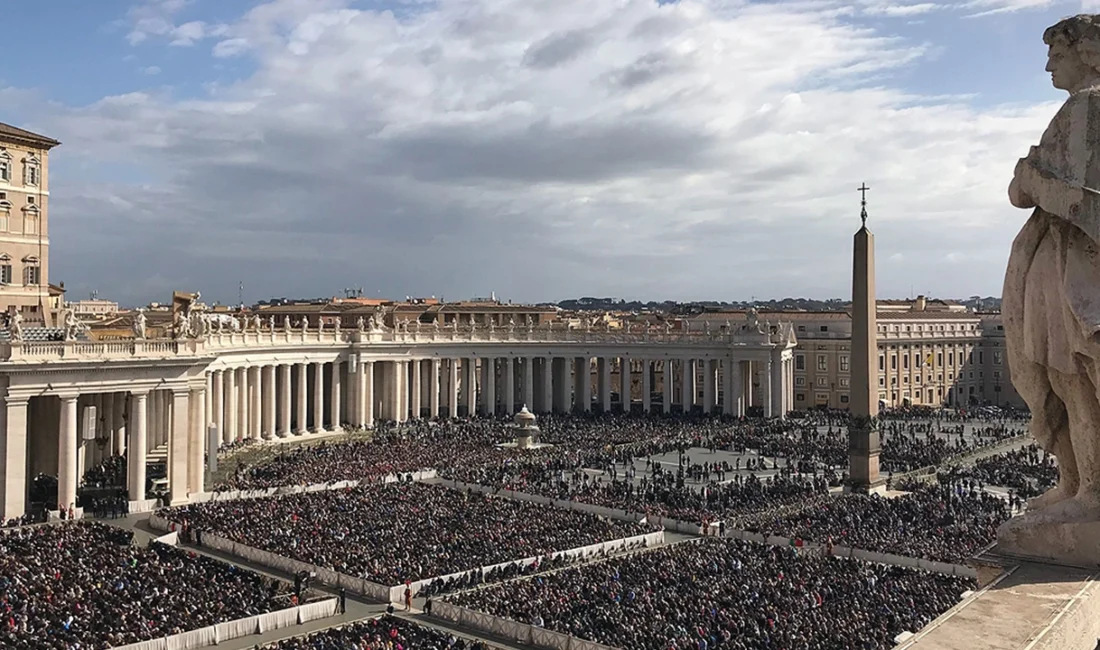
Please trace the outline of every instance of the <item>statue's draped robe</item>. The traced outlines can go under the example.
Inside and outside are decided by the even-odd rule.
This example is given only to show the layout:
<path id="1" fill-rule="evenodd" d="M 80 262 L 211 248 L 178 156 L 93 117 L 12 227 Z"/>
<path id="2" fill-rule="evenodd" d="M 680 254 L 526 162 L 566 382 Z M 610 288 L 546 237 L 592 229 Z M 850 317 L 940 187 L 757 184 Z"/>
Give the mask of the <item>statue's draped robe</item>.
<path id="1" fill-rule="evenodd" d="M 1037 380 L 1033 372 L 1024 372 L 1020 362 L 1030 362 L 1068 375 L 1092 370 L 1078 366 L 1077 359 L 1090 363 L 1100 359 L 1100 284 L 1100 206 L 1095 193 L 1077 188 L 1067 192 L 1065 187 L 1100 189 L 1100 89 L 1092 88 L 1071 95 L 1045 131 L 1039 145 L 1033 148 L 1019 168 L 1029 178 L 1022 186 L 1038 205 L 1013 243 L 1003 290 L 1002 312 L 1014 384 L 1033 410 L 1048 390 L 1046 382 Z"/>

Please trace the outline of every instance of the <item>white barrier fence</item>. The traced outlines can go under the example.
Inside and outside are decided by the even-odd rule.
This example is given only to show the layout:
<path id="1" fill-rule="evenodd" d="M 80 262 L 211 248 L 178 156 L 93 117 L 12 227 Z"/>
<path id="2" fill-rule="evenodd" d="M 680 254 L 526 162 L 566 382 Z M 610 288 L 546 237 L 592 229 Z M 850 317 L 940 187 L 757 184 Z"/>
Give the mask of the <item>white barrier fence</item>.
<path id="1" fill-rule="evenodd" d="M 833 545 L 832 554 L 836 556 L 856 559 L 876 563 L 914 568 L 947 575 L 952 575 L 977 579 L 977 570 L 971 567 L 957 564 L 937 562 L 905 556 L 868 551 Z M 724 536 L 777 546 L 792 546 L 791 539 L 777 536 L 766 536 L 762 534 L 738 530 L 727 530 Z M 816 542 L 804 541 L 796 548 L 823 552 L 827 551 L 827 545 Z"/>
<path id="2" fill-rule="evenodd" d="M 313 484 L 305 486 L 285 486 L 253 490 L 237 490 L 217 492 L 190 493 L 189 498 L 191 503 L 219 502 L 289 495 L 312 492 L 339 490 L 356 487 L 362 482 L 358 480 L 346 480 L 327 483 Z M 401 481 L 405 476 L 411 475 L 414 481 L 424 481 L 436 478 L 436 469 L 427 469 L 413 472 L 404 472 L 397 474 L 390 474 L 376 480 L 385 484 Z M 364 484 L 370 484 L 376 481 L 365 481 Z"/>
<path id="3" fill-rule="evenodd" d="M 313 572 L 322 584 L 344 589 L 353 594 L 362 595 L 377 601 L 388 602 L 401 602 L 406 585 L 388 586 L 351 576 L 241 544 L 210 533 L 202 532 L 202 545 L 258 565 L 292 574 L 302 571 Z M 602 553 L 611 553 L 633 547 L 648 547 L 664 544 L 664 531 L 658 531 L 630 537 L 519 560 L 525 566 L 545 557 L 588 557 Z M 154 530 L 169 531 L 172 527 L 169 521 L 154 514 L 148 522 Z M 422 588 L 437 578 L 433 577 L 411 583 L 412 595 L 417 595 Z M 502 563 L 473 569 L 484 575 L 495 568 L 512 564 L 518 561 L 510 561 Z M 455 577 L 468 574 L 469 570 L 441 577 Z"/>
<path id="4" fill-rule="evenodd" d="M 158 537 L 152 540 L 170 546 L 178 546 L 178 532 L 172 532 L 165 535 Z"/>
<path id="5" fill-rule="evenodd" d="M 432 615 L 454 623 L 468 629 L 501 637 L 518 643 L 556 650 L 617 650 L 616 648 L 581 639 L 565 634 L 526 624 L 521 623 L 462 607 L 443 601 L 434 601 L 432 607 Z"/>
<path id="6" fill-rule="evenodd" d="M 111 650 L 189 650 L 206 647 L 230 640 L 292 626 L 335 615 L 337 611 L 338 603 L 337 599 L 333 598 L 295 607 L 218 624 L 179 634 L 116 647 Z"/>

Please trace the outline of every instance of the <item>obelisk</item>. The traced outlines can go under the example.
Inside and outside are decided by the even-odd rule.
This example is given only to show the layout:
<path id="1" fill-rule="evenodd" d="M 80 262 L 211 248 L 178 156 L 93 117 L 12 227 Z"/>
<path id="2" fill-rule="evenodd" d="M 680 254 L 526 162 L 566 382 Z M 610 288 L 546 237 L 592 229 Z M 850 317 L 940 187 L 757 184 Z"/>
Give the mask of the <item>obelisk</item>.
<path id="1" fill-rule="evenodd" d="M 878 430 L 878 366 L 875 282 L 874 237 L 867 227 L 866 193 L 869 189 L 864 182 L 859 189 L 861 193 L 861 227 L 854 237 L 851 354 L 849 448 L 849 477 L 846 490 L 867 493 L 883 485 L 879 475 L 880 436 Z"/>

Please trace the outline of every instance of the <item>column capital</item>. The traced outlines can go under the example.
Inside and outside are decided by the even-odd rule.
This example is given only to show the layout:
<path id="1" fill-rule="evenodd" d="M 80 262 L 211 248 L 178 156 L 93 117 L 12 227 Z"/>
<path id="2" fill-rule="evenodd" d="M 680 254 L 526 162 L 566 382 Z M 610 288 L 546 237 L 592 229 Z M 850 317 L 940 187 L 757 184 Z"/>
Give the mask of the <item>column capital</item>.
<path id="1" fill-rule="evenodd" d="M 79 398 L 80 394 L 79 392 L 59 392 L 55 395 L 58 397 L 64 402 L 75 402 Z"/>
<path id="2" fill-rule="evenodd" d="M 16 407 L 25 406 L 28 404 L 30 397 L 23 395 L 10 395 L 5 398 L 5 403 L 7 407 Z"/>
<path id="3" fill-rule="evenodd" d="M 147 399 L 149 395 L 150 391 L 149 389 L 133 389 L 128 392 L 136 398 L 141 399 Z"/>

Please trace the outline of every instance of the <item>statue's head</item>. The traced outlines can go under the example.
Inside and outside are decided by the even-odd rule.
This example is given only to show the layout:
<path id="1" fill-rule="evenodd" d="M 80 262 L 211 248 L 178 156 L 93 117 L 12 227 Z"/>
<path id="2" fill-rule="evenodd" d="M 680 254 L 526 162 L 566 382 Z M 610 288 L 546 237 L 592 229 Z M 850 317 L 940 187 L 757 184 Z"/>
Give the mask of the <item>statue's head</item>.
<path id="1" fill-rule="evenodd" d="M 1100 15 L 1082 14 L 1062 20 L 1045 31 L 1043 38 L 1049 49 L 1046 70 L 1052 74 L 1052 83 L 1057 88 L 1071 92 L 1085 88 L 1100 79 Z"/>

